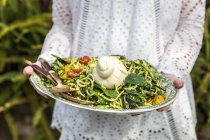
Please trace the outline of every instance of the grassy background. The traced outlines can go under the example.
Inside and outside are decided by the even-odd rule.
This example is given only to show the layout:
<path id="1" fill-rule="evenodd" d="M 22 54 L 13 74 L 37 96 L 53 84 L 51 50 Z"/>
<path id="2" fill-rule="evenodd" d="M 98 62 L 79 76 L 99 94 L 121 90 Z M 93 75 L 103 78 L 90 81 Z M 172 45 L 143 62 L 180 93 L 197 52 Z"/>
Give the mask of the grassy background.
<path id="1" fill-rule="evenodd" d="M 37 96 L 27 80 L 22 74 L 22 70 L 24 67 L 23 59 L 26 58 L 35 61 L 41 49 L 43 41 L 51 26 L 51 0 L 0 0 L 0 139 L 3 140 L 48 140 L 54 140 L 58 139 L 59 134 L 57 131 L 50 128 L 51 117 L 54 103 L 52 100 L 45 100 L 41 97 Z M 206 17 L 204 38 L 202 50 L 191 74 L 193 81 L 198 120 L 197 130 L 198 138 L 201 140 L 205 140 L 210 139 L 210 94 L 210 33 L 209 35 L 210 27 L 210 0 L 207 0 Z"/>

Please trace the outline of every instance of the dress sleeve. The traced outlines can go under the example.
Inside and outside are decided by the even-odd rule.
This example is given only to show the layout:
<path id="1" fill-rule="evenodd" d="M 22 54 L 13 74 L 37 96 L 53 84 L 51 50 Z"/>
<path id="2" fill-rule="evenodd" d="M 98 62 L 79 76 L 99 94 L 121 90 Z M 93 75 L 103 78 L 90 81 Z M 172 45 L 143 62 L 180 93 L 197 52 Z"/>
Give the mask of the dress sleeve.
<path id="1" fill-rule="evenodd" d="M 47 60 L 52 60 L 54 59 L 51 54 L 53 54 L 57 55 L 61 57 L 67 57 L 70 55 L 72 38 L 71 19 L 71 14 L 68 2 L 67 0 L 53 0 L 53 24 L 52 28 L 47 35 L 45 39 L 41 53 L 39 57 L 45 58 Z"/>
<path id="2" fill-rule="evenodd" d="M 205 1 L 206 0 L 183 0 L 182 2 L 182 6 L 179 25 L 178 26 L 173 38 L 167 45 L 164 53 L 162 57 L 159 65 L 158 70 L 163 72 L 168 73 L 174 74 L 180 77 L 185 76 L 183 75 L 189 74 L 197 58 L 201 48 L 202 44 L 203 33 L 204 25 Z"/>

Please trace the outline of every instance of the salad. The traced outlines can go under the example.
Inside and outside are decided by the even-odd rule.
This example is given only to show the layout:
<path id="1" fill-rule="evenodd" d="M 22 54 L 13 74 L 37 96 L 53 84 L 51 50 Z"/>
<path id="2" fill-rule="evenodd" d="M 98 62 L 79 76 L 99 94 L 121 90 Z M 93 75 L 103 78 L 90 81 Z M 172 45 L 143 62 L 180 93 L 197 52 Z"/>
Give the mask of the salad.
<path id="1" fill-rule="evenodd" d="M 136 59 L 138 60 L 129 60 L 122 56 L 107 56 L 107 58 L 103 58 L 84 56 L 77 58 L 73 57 L 67 58 L 61 58 L 54 55 L 56 59 L 50 66 L 52 69 L 60 79 L 62 84 L 69 87 L 69 91 L 65 92 L 53 93 L 64 98 L 71 101 L 76 102 L 80 104 L 86 104 L 95 106 L 101 108 L 124 109 L 135 109 L 144 106 L 150 106 L 159 104 L 165 101 L 165 93 L 166 89 L 163 88 L 164 80 L 162 76 L 154 67 L 144 60 Z M 41 79 L 42 83 L 48 88 L 50 89 L 54 87 L 55 83 L 48 78 L 42 76 Z"/>

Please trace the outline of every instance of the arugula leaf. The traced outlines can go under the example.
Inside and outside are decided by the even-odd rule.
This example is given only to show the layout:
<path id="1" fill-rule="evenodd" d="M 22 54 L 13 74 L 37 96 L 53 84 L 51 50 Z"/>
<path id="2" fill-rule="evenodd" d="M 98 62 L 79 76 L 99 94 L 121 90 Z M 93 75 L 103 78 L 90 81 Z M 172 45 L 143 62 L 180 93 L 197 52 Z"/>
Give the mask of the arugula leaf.
<path id="1" fill-rule="evenodd" d="M 115 90 L 103 89 L 102 87 L 102 91 L 106 94 L 104 95 L 111 97 L 116 97 L 117 96 L 117 92 Z"/>
<path id="2" fill-rule="evenodd" d="M 96 90 L 97 91 L 91 90 L 90 89 L 90 93 L 95 95 L 92 96 L 92 98 L 97 98 L 95 99 L 98 104 L 103 105 L 107 105 L 108 103 L 108 101 L 107 101 L 97 94 L 100 94 L 100 91 Z"/>
<path id="3" fill-rule="evenodd" d="M 141 106 L 145 103 L 144 102 L 141 97 L 138 96 L 126 95 L 126 99 L 129 104 L 129 108 L 138 108 L 136 107 Z"/>
<path id="4" fill-rule="evenodd" d="M 126 90 L 126 91 L 129 95 L 138 96 L 141 94 L 134 90 Z"/>
<path id="5" fill-rule="evenodd" d="M 118 95 L 116 91 L 115 90 L 107 89 L 103 88 L 101 85 L 97 84 L 95 84 L 95 88 L 99 88 L 98 89 L 102 90 L 102 91 L 106 96 L 111 97 L 116 97 Z"/>
<path id="6" fill-rule="evenodd" d="M 127 84 L 131 84 L 136 85 L 143 86 L 144 82 L 144 77 L 142 75 L 138 74 L 130 73 L 132 74 L 130 74 L 126 77 L 125 82 Z"/>

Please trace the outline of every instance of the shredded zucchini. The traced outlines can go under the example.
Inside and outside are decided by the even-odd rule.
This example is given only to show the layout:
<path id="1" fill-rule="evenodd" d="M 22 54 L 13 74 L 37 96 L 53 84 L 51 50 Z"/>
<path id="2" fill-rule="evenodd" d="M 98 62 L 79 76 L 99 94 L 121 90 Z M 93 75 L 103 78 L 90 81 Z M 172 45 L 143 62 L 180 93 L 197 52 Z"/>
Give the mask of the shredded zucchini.
<path id="1" fill-rule="evenodd" d="M 114 90 L 107 89 L 101 85 L 94 82 L 94 78 L 91 71 L 95 68 L 98 58 L 94 57 L 91 58 L 88 64 L 81 63 L 79 58 L 66 58 L 62 60 L 57 58 L 51 65 L 52 69 L 56 71 L 56 72 L 62 80 L 63 84 L 68 85 L 72 92 L 64 93 L 69 95 L 69 96 L 77 98 L 81 100 L 90 101 L 95 106 L 102 108 L 127 109 L 131 109 L 138 108 L 142 106 L 149 106 L 161 103 L 165 100 L 165 95 L 164 97 L 165 90 L 162 86 L 163 84 L 163 80 L 162 76 L 158 73 L 156 69 L 144 60 L 137 59 L 133 61 L 129 60 L 122 56 L 113 56 L 124 64 L 126 68 L 129 73 L 122 85 L 116 85 Z M 49 80 L 42 78 L 42 80 L 47 87 L 52 87 L 53 85 Z"/>

